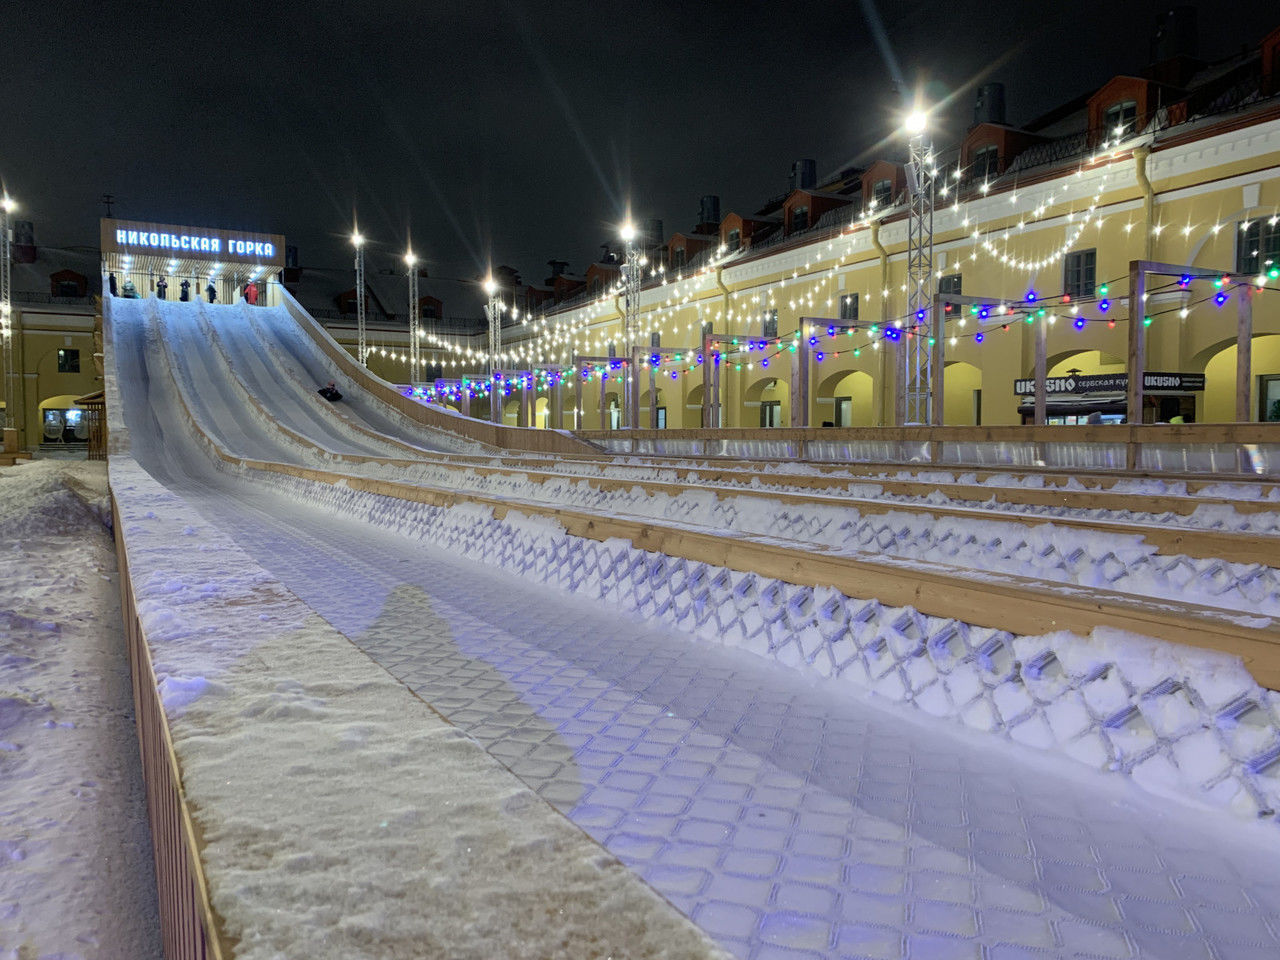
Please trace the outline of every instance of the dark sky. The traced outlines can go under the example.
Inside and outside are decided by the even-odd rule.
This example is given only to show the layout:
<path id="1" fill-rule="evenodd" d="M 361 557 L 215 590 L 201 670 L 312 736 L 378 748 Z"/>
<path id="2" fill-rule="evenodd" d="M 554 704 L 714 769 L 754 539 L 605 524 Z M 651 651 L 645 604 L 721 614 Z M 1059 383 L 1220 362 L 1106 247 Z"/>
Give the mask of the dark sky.
<path id="1" fill-rule="evenodd" d="M 47 0 L 8 10 L 0 116 L 0 176 L 35 224 L 38 244 L 95 243 L 102 192 L 115 194 L 117 217 L 284 233 L 306 264 L 344 264 L 353 208 L 377 260 L 403 253 L 408 228 L 434 276 L 473 277 L 491 261 L 515 265 L 528 280 L 541 281 L 550 257 L 568 259 L 577 272 L 598 255 L 630 199 L 636 217 L 661 216 L 668 233 L 693 226 L 702 193 L 720 194 L 723 212 L 752 210 L 784 189 L 791 160 L 813 156 L 820 175 L 866 157 L 889 132 L 895 102 L 888 72 L 858 2 L 528 2 L 405 0 L 165 3 Z M 1010 121 L 1017 123 L 1146 62 L 1153 23 L 1169 1 L 877 0 L 891 45 L 910 84 L 925 83 L 934 97 L 956 92 L 937 140 L 954 143 L 971 117 L 975 77 L 1005 83 Z M 1200 53 L 1214 59 L 1255 43 L 1280 20 L 1273 0 L 1199 3 Z"/>

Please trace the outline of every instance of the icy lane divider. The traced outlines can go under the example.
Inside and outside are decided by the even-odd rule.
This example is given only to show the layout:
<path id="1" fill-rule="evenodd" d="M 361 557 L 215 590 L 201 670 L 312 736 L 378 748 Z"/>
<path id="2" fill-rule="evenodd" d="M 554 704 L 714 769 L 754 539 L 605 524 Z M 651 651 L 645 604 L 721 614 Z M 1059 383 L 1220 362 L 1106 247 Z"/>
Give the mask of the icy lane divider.
<path id="1" fill-rule="evenodd" d="M 180 854 L 203 865 L 212 928 L 192 929 L 200 910 L 167 914 L 168 957 L 218 956 L 247 960 L 418 956 L 426 944 L 439 956 L 599 956 L 717 958 L 726 956 L 669 904 L 273 579 L 226 537 L 127 457 L 115 456 L 110 468 L 122 554 L 127 557 L 131 644 L 139 663 L 139 710 L 162 735 L 159 762 L 169 761 L 175 778 L 170 805 L 152 808 L 153 820 L 182 819 Z M 158 862 L 164 892 L 195 882 L 198 903 L 206 888 L 193 864 L 175 863 L 168 874 Z"/>
<path id="2" fill-rule="evenodd" d="M 598 453 L 599 448 L 568 431 L 513 427 L 461 416 L 436 405 L 422 404 L 401 395 L 397 389 L 362 366 L 318 323 L 306 311 L 287 290 L 281 288 L 283 306 L 297 324 L 297 328 L 308 338 L 342 376 L 419 424 L 460 435 L 489 447 L 507 450 L 523 450 L 535 453 L 576 455 Z"/>
<path id="3" fill-rule="evenodd" d="M 414 457 L 440 457 L 446 454 L 422 448 L 376 431 L 352 417 L 342 416 L 316 394 L 310 380 L 303 377 L 294 357 L 281 348 L 280 342 L 285 337 L 293 338 L 304 351 L 308 349 L 307 340 L 297 328 L 297 324 L 283 307 L 260 309 L 243 304 L 250 328 L 282 376 L 289 381 L 295 390 L 308 394 L 308 399 L 329 407 L 329 414 L 364 435 L 397 444 Z M 424 442 L 435 444 L 460 455 L 477 458 L 488 458 L 499 455 L 500 451 L 440 428 L 425 425 L 406 416 L 400 410 L 369 395 L 368 400 L 385 416 L 411 435 L 415 435 Z M 317 349 L 314 360 L 342 385 L 339 391 L 351 396 L 352 385 L 327 355 Z M 263 320 L 271 321 L 276 327 L 268 330 Z"/>

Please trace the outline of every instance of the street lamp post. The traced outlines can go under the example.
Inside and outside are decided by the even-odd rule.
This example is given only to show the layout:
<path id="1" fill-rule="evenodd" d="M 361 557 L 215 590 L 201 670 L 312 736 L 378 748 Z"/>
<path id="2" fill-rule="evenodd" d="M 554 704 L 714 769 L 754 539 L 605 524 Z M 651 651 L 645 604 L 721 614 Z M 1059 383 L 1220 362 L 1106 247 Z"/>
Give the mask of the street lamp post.
<path id="1" fill-rule="evenodd" d="M 500 287 L 491 275 L 484 280 L 483 288 L 488 297 L 485 308 L 486 318 L 488 322 L 488 343 L 491 410 L 491 422 L 502 424 L 502 390 L 497 379 L 501 368 L 501 360 L 500 355 L 502 347 L 501 312 L 502 306 L 498 295 Z"/>
<path id="2" fill-rule="evenodd" d="M 620 235 L 625 244 L 625 258 L 622 275 L 624 299 L 623 338 L 627 356 L 631 358 L 624 388 L 623 404 L 628 426 L 632 429 L 639 429 L 639 375 L 636 361 L 639 332 L 639 302 L 642 252 L 636 244 L 636 229 L 629 219 L 620 229 Z"/>
<path id="3" fill-rule="evenodd" d="M 405 261 L 408 269 L 409 291 L 410 387 L 416 386 L 419 376 L 420 349 L 419 351 L 420 321 L 419 276 L 416 265 L 417 259 L 411 249 L 405 254 Z"/>
<path id="4" fill-rule="evenodd" d="M 3 372 L 4 382 L 5 411 L 4 428 L 15 429 L 14 349 L 15 351 L 12 322 L 11 254 L 11 243 L 9 215 L 18 205 L 6 192 L 0 202 L 0 287 L 0 338 L 4 356 Z"/>
<path id="5" fill-rule="evenodd" d="M 941 337 L 942 330 L 935 330 L 933 256 L 933 208 L 932 147 L 927 136 L 927 113 L 916 108 L 906 118 L 904 127 L 909 136 L 909 160 L 906 170 L 908 201 L 908 322 L 913 328 L 906 344 L 905 404 L 901 404 L 906 424 L 925 424 L 931 422 L 931 403 L 941 404 L 943 398 L 931 396 L 932 341 Z"/>
<path id="6" fill-rule="evenodd" d="M 351 239 L 356 251 L 354 264 L 356 280 L 357 329 L 358 341 L 357 355 L 359 362 L 363 365 L 367 365 L 366 313 L 365 284 L 364 238 L 357 230 L 352 233 Z"/>

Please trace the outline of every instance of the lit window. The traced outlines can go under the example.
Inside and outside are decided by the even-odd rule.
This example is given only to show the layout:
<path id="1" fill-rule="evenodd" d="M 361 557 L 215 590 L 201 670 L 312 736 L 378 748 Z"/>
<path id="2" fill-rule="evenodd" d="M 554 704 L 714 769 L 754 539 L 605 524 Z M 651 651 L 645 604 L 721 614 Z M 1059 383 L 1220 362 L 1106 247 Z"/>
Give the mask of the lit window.
<path id="1" fill-rule="evenodd" d="M 1107 136 L 1115 136 L 1125 133 L 1130 132 L 1137 116 L 1137 103 L 1133 100 L 1126 100 L 1112 105 L 1107 109 L 1104 119 L 1105 132 Z"/>

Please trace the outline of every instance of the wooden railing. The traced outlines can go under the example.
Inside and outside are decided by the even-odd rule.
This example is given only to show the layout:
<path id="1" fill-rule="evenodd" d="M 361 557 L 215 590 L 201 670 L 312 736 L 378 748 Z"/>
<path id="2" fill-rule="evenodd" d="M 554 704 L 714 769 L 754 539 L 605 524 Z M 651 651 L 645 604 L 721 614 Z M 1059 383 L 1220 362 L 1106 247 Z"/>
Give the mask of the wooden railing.
<path id="1" fill-rule="evenodd" d="M 212 908 L 200 858 L 200 839 L 183 791 L 181 773 L 158 689 L 148 644 L 138 614 L 128 566 L 122 525 L 117 521 L 115 528 L 123 620 L 130 664 L 139 746 L 155 864 L 163 952 L 166 960 L 230 960 L 231 955 L 223 940 L 218 919 Z M 118 518 L 121 512 L 112 493 L 112 516 Z"/>

